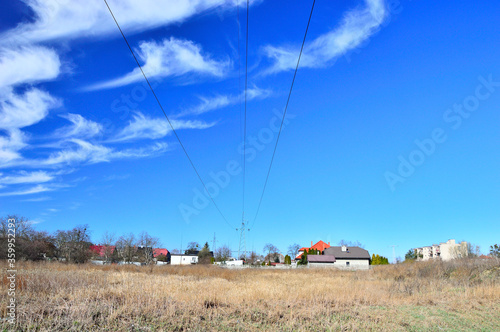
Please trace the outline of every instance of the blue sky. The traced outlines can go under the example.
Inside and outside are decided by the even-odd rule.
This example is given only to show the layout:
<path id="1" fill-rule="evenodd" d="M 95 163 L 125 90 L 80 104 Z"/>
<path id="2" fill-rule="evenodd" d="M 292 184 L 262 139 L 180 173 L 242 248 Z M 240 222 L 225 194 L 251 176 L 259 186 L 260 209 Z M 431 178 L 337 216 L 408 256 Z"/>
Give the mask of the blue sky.
<path id="1" fill-rule="evenodd" d="M 285 252 L 290 244 L 308 245 L 312 241 L 359 240 L 370 252 L 392 257 L 392 245 L 397 245 L 396 256 L 403 256 L 409 248 L 446 241 L 451 238 L 479 244 L 484 252 L 499 239 L 500 155 L 499 151 L 500 57 L 500 4 L 495 1 L 470 2 L 382 1 L 317 2 L 277 152 L 258 218 L 253 222 L 287 96 L 310 9 L 310 1 L 251 1 L 250 10 L 245 214 L 253 228 L 247 234 L 247 248 L 261 252 L 265 243 L 272 243 Z M 242 211 L 242 125 L 244 73 L 245 3 L 234 0 L 108 1 L 193 161 L 228 223 L 208 201 L 202 186 L 142 78 L 103 1 L 94 0 L 79 4 L 68 1 L 0 1 L 0 9 L 0 215 L 17 214 L 31 218 L 39 229 L 53 231 L 88 223 L 96 243 L 105 230 L 118 234 L 146 231 L 159 237 L 165 248 L 174 249 L 193 241 L 203 243 L 217 237 L 217 245 L 227 244 L 237 251 Z M 238 44 L 237 5 L 240 13 L 240 48 Z"/>

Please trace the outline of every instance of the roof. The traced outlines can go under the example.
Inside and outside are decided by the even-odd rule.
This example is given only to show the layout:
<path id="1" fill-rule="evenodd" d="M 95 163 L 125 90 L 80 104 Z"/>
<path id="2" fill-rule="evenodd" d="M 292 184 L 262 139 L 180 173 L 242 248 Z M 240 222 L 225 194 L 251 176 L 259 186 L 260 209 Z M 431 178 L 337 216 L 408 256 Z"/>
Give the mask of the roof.
<path id="1" fill-rule="evenodd" d="M 335 256 L 331 255 L 308 255 L 307 260 L 308 258 L 308 262 L 313 263 L 334 263 L 336 260 Z"/>
<path id="2" fill-rule="evenodd" d="M 346 247 L 348 251 L 342 251 L 342 247 L 340 246 L 334 246 L 336 247 L 332 247 L 325 249 L 324 254 L 325 255 L 332 255 L 336 257 L 338 259 L 343 259 L 347 258 L 354 259 L 370 259 L 370 256 L 368 251 L 359 247 L 353 246 L 355 247 Z"/>
<path id="3" fill-rule="evenodd" d="M 116 247 L 114 246 L 95 245 L 91 245 L 90 248 L 90 249 L 93 253 L 98 255 L 100 256 L 104 256 L 106 253 L 105 249 L 109 248 L 111 254 L 113 253 Z"/>
<path id="4" fill-rule="evenodd" d="M 331 247 L 330 246 L 330 244 L 323 242 L 325 241 L 320 240 L 315 244 L 310 247 L 303 247 L 298 250 L 303 252 L 303 251 L 311 249 L 316 249 L 322 252 L 327 248 Z M 297 259 L 301 258 L 302 254 L 300 254 L 296 256 L 296 260 Z"/>
<path id="5" fill-rule="evenodd" d="M 483 254 L 478 257 L 481 259 L 493 259 L 493 257 L 484 255 L 485 254 Z"/>
<path id="6" fill-rule="evenodd" d="M 155 257 L 155 258 L 160 255 L 162 255 L 167 256 L 169 252 L 167 249 L 161 248 L 154 248 L 153 251 L 153 257 Z"/>

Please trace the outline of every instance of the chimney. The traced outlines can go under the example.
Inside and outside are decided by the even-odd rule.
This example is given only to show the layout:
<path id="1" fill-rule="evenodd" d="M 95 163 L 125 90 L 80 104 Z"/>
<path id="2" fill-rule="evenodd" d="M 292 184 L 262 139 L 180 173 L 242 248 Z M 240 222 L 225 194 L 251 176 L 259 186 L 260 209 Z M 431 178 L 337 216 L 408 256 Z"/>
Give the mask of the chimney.
<path id="1" fill-rule="evenodd" d="M 313 245 L 313 241 L 311 241 L 311 248 Z"/>
<path id="2" fill-rule="evenodd" d="M 342 250 L 343 252 L 347 251 L 347 247 L 344 245 L 342 245 Z"/>

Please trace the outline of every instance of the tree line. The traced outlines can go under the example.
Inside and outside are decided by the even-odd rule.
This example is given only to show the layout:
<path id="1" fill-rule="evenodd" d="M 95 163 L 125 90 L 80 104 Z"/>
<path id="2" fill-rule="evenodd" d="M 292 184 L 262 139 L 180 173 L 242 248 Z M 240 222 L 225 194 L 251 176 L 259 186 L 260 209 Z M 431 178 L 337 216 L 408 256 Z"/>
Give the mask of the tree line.
<path id="1" fill-rule="evenodd" d="M 15 219 L 15 254 L 17 260 L 58 260 L 73 263 L 84 263 L 96 257 L 107 262 L 137 262 L 151 263 L 153 259 L 153 247 L 160 245 L 159 239 L 144 232 L 136 236 L 132 233 L 117 237 L 113 234 L 106 232 L 101 239 L 102 251 L 92 250 L 93 246 L 88 225 L 80 225 L 68 230 L 61 230 L 51 233 L 34 229 L 32 222 L 25 217 L 14 215 L 0 218 L 0 259 L 7 259 L 8 220 Z"/>

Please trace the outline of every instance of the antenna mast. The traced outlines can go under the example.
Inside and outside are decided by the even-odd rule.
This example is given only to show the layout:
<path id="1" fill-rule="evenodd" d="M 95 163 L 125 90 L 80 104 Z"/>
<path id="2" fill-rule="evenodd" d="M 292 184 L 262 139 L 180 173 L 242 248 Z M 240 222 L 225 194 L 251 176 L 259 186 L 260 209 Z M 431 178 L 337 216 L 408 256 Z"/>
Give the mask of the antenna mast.
<path id="1" fill-rule="evenodd" d="M 247 221 L 243 216 L 242 220 L 241 227 L 235 230 L 240 231 L 240 239 L 239 244 L 238 255 L 237 259 L 239 260 L 241 257 L 242 253 L 245 261 L 247 260 L 246 240 L 245 232 L 251 230 L 246 228 L 247 226 Z"/>
<path id="2" fill-rule="evenodd" d="M 395 247 L 399 246 L 397 245 L 391 245 L 391 246 L 393 250 L 393 264 L 396 264 L 396 260 Z"/>

